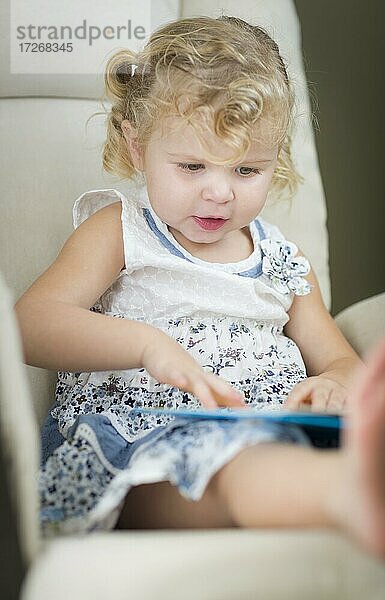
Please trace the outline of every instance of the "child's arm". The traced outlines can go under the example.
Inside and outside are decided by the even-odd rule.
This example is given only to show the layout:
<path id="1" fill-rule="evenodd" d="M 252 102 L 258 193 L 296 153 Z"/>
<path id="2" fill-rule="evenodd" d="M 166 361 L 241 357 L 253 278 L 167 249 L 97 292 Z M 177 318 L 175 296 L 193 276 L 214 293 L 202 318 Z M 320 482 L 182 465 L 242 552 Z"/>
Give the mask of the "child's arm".
<path id="1" fill-rule="evenodd" d="M 312 270 L 306 278 L 313 286 L 311 293 L 305 296 L 295 296 L 291 307 L 288 312 L 290 319 L 284 329 L 285 334 L 296 342 L 302 353 L 309 377 L 298 384 L 289 395 L 285 404 L 285 408 L 297 408 L 302 404 L 311 403 L 312 410 L 320 412 L 326 411 L 338 413 L 348 405 L 348 391 L 353 373 L 361 362 L 359 358 L 342 334 L 324 305 L 318 283 Z"/>
<path id="2" fill-rule="evenodd" d="M 149 325 L 126 319 L 111 317 L 88 310 L 107 288 L 113 283 L 124 266 L 124 255 L 121 225 L 121 203 L 115 203 L 98 211 L 81 224 L 68 239 L 56 260 L 35 282 L 17 302 L 15 308 L 20 328 L 26 364 L 54 370 L 78 372 L 87 371 L 122 370 L 139 367 L 145 367 L 158 381 L 179 387 L 196 395 L 203 405 L 210 407 L 220 404 L 239 406 L 243 405 L 238 392 L 220 378 L 205 372 L 182 347 L 163 332 Z"/>

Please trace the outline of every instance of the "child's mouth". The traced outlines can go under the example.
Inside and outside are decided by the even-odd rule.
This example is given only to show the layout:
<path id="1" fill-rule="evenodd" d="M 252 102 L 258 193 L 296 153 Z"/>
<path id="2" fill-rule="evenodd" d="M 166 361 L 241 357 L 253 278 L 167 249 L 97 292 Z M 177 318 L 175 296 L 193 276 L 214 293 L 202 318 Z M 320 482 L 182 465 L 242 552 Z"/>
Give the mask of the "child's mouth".
<path id="1" fill-rule="evenodd" d="M 193 216 L 194 220 L 198 223 L 201 228 L 208 231 L 212 231 L 217 230 L 221 227 L 226 223 L 227 219 L 217 218 L 207 218 L 195 216 Z"/>

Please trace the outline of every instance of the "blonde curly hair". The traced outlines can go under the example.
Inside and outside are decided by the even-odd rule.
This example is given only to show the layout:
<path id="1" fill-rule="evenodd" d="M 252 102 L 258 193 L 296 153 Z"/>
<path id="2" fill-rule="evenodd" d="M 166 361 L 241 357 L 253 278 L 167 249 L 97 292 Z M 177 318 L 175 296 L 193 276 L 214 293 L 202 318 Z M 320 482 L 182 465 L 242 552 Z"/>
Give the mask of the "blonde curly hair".
<path id="1" fill-rule="evenodd" d="M 105 75 L 105 94 L 111 105 L 107 120 L 107 137 L 103 151 L 103 166 L 108 172 L 128 179 L 136 173 L 122 130 L 122 122 L 127 119 L 137 131 L 139 147 L 144 150 L 154 129 L 166 116 L 178 115 L 191 125 L 203 147 L 208 150 L 205 141 L 208 128 L 233 149 L 234 155 L 222 162 L 208 152 L 208 157 L 217 164 L 230 164 L 242 161 L 254 140 L 279 146 L 277 166 L 274 173 L 271 188 L 278 196 L 285 190 L 291 197 L 302 179 L 295 169 L 290 153 L 290 134 L 294 102 L 294 95 L 277 45 L 263 29 L 231 16 L 222 16 L 218 18 L 202 17 L 180 19 L 156 29 L 141 52 L 136 54 L 128 50 L 122 50 L 113 55 L 107 63 Z"/>

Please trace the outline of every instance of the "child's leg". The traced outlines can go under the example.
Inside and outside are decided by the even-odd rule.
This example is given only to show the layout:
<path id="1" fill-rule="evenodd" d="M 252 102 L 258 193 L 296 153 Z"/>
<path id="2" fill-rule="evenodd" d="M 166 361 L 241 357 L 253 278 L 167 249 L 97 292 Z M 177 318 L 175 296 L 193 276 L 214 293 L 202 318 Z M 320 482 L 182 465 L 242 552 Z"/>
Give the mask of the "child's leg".
<path id="1" fill-rule="evenodd" d="M 187 500 L 182 496 L 177 488 L 167 481 L 150 484 L 143 484 L 135 487 L 127 493 L 124 505 L 117 524 L 117 529 L 197 529 L 228 528 L 236 526 L 229 514 L 225 503 L 219 498 L 211 479 L 200 501 Z"/>
<path id="2" fill-rule="evenodd" d="M 354 536 L 366 550 L 385 558 L 385 341 L 383 341 L 370 357 L 368 369 L 360 373 L 356 380 L 351 399 L 351 412 L 348 422 L 349 427 L 344 432 L 343 447 L 341 451 L 318 451 L 302 447 L 270 444 L 252 447 L 245 450 L 218 472 L 216 482 L 219 495 L 224 499 L 235 522 L 244 527 L 305 526 L 327 526 L 340 528 Z"/>
<path id="3" fill-rule="evenodd" d="M 342 451 L 319 450 L 286 444 L 265 443 L 247 448 L 241 452 L 212 478 L 201 501 L 196 503 L 184 499 L 175 488 L 168 483 L 139 486 L 128 493 L 120 524 L 121 527 L 230 527 L 236 525 L 244 527 L 336 527 L 351 533 L 369 552 L 385 557 L 385 342 L 376 348 L 368 369 L 362 372 L 354 388 L 351 407 L 351 416 Z"/>
<path id="4" fill-rule="evenodd" d="M 317 450 L 307 447 L 273 443 L 265 443 L 244 449 L 230 462 L 221 469 L 216 476 L 218 493 L 224 500 L 235 523 L 242 527 L 304 527 L 339 526 L 332 507 L 331 496 L 341 494 L 341 478 L 343 474 L 342 452 L 337 451 Z"/>
<path id="5" fill-rule="evenodd" d="M 139 485 L 128 492 L 118 524 L 118 528 L 141 529 L 164 528 L 204 528 L 298 526 L 314 526 L 331 525 L 326 505 L 333 476 L 337 476 L 341 452 L 317 451 L 310 448 L 279 443 L 262 443 L 243 450 L 231 461 L 216 473 L 208 484 L 201 501 L 195 502 L 184 499 L 177 489 L 168 482 Z"/>

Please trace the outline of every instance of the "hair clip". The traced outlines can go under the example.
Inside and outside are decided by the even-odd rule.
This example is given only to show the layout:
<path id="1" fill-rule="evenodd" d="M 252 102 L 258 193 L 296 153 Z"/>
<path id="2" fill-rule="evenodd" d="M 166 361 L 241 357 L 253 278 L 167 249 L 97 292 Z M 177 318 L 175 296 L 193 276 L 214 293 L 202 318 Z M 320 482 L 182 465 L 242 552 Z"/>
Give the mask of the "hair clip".
<path id="1" fill-rule="evenodd" d="M 134 76 L 135 74 L 135 72 L 138 67 L 138 65 L 134 64 L 132 64 L 131 67 L 131 76 Z"/>

